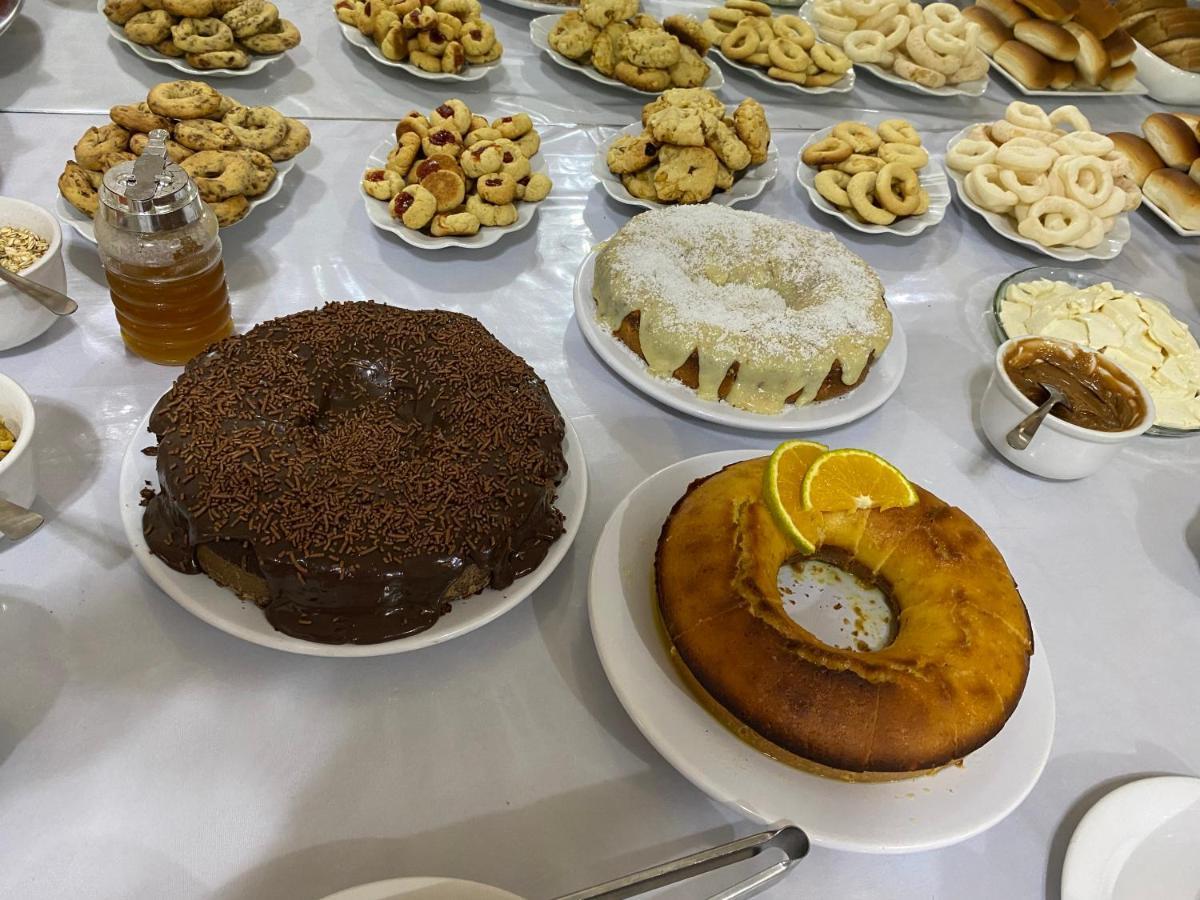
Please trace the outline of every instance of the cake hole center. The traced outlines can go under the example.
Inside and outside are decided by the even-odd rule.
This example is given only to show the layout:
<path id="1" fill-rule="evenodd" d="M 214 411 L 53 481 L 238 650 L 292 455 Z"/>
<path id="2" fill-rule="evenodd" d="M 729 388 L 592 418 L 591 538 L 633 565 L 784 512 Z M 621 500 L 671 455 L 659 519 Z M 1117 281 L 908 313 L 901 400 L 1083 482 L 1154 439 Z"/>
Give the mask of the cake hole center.
<path id="1" fill-rule="evenodd" d="M 777 583 L 784 610 L 790 618 L 818 639 L 833 647 L 864 652 L 881 650 L 894 640 L 896 627 L 894 611 L 884 591 L 856 575 L 828 562 L 812 558 L 801 558 L 783 563 L 779 570 Z"/>

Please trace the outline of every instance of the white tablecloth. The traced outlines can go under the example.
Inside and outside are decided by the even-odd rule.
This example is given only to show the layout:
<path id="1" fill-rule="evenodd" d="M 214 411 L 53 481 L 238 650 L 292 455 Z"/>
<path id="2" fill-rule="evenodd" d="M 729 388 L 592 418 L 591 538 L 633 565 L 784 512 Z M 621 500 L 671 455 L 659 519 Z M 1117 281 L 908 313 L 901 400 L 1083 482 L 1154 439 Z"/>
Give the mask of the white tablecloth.
<path id="1" fill-rule="evenodd" d="M 439 874 L 491 882 L 532 898 L 548 897 L 757 829 L 694 789 L 641 738 L 606 683 L 586 625 L 586 573 L 597 534 L 617 501 L 643 477 L 685 456 L 745 446 L 769 449 L 772 440 L 704 425 L 655 405 L 616 379 L 587 348 L 571 316 L 570 281 L 588 247 L 612 234 L 634 211 L 609 201 L 588 174 L 594 147 L 637 114 L 638 100 L 561 72 L 529 47 L 521 12 L 489 7 L 508 49 L 502 73 L 454 92 L 491 112 L 531 107 L 540 117 L 555 190 L 532 227 L 482 252 L 419 253 L 367 223 L 356 184 L 367 152 L 409 106 L 434 106 L 446 93 L 380 68 L 343 42 L 324 1 L 286 0 L 306 39 L 289 61 L 218 87 L 311 119 L 314 140 L 278 197 L 224 237 L 238 327 L 336 298 L 374 297 L 404 306 L 453 308 L 476 316 L 545 377 L 585 443 L 593 489 L 581 533 L 564 563 L 530 600 L 479 632 L 418 653 L 362 661 L 301 658 L 251 646 L 202 624 L 159 592 L 133 562 L 117 517 L 117 464 L 141 417 L 177 373 L 135 359 L 122 349 L 93 246 L 67 236 L 68 279 L 81 311 L 27 347 L 0 355 L 0 368 L 35 396 L 44 530 L 20 544 L 0 546 L 0 897 L 294 900 L 400 874 Z M 781 175 L 752 209 L 834 230 L 878 270 L 910 343 L 909 369 L 896 396 L 878 412 L 822 439 L 876 450 L 979 521 L 1003 551 L 1019 582 L 1054 676 L 1059 718 L 1051 761 L 1031 797 L 992 831 L 947 850 L 893 858 L 815 850 L 770 897 L 1055 897 L 1066 841 L 1083 811 L 1105 790 L 1140 773 L 1200 771 L 1200 725 L 1192 686 L 1199 682 L 1200 442 L 1142 439 L 1096 477 L 1075 483 L 1041 482 L 1006 465 L 982 442 L 975 413 L 994 346 L 983 316 L 996 283 L 1013 270 L 1047 261 L 997 237 L 956 202 L 940 225 L 911 242 L 857 234 L 815 212 L 794 181 L 794 156 L 811 129 L 845 116 L 902 108 L 937 147 L 965 122 L 996 115 L 1010 95 L 995 84 L 981 101 L 943 102 L 895 91 L 861 76 L 856 92 L 797 102 L 731 74 L 725 95 L 758 94 L 780 130 Z M 93 114 L 173 76 L 108 39 L 91 0 L 36 0 L 0 44 L 0 191 L 52 207 L 57 173 Z M 1155 291 L 1194 322 L 1200 320 L 1200 252 L 1139 211 L 1132 240 L 1117 260 L 1085 266 Z M 1083 102 L 1101 127 L 1133 129 L 1154 105 L 1142 99 Z"/>

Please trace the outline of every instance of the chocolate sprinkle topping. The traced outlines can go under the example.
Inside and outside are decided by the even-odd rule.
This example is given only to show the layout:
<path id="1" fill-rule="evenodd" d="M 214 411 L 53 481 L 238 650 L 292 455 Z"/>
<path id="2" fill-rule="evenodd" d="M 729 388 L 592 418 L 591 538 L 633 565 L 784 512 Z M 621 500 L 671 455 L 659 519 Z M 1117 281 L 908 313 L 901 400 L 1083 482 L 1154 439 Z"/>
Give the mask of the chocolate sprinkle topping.
<path id="1" fill-rule="evenodd" d="M 556 485 L 565 474 L 562 419 L 541 379 L 472 317 L 445 311 L 414 311 L 368 302 L 345 302 L 268 321 L 244 335 L 226 338 L 192 361 L 152 413 L 149 429 L 159 436 L 157 466 L 161 490 L 144 515 L 144 530 L 151 550 L 178 571 L 195 572 L 206 564 L 202 546 L 266 586 L 265 597 L 256 599 L 274 628 L 294 636 L 327 643 L 375 643 L 425 630 L 458 599 L 488 587 L 502 588 L 536 568 L 563 529 L 562 516 L 553 505 Z"/>

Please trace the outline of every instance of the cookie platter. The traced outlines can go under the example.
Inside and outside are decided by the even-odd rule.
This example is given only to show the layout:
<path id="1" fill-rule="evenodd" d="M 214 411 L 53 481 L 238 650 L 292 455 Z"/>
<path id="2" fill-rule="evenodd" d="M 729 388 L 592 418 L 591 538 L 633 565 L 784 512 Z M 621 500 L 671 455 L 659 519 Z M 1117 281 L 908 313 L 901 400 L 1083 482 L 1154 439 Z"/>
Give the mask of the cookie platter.
<path id="1" fill-rule="evenodd" d="M 529 29 L 530 38 L 535 47 L 539 49 L 553 62 L 562 67 L 578 73 L 597 83 L 607 85 L 625 91 L 645 95 L 655 96 L 661 92 L 653 90 L 642 90 L 602 74 L 589 65 L 583 64 L 567 58 L 558 53 L 550 46 L 549 35 L 559 17 L 555 15 L 537 17 L 530 22 Z M 709 69 L 710 74 L 703 87 L 714 92 L 725 85 L 724 76 L 719 66 L 711 59 L 705 56 L 703 61 Z"/>
<path id="2" fill-rule="evenodd" d="M 288 54 L 280 53 L 269 55 L 251 55 L 245 68 L 237 69 L 220 68 L 216 69 L 201 69 L 191 65 L 182 57 L 171 57 L 159 52 L 152 47 L 139 44 L 131 40 L 122 27 L 109 20 L 104 14 L 106 0 L 97 0 L 97 10 L 104 19 L 105 24 L 112 37 L 132 50 L 136 55 L 149 62 L 169 66 L 181 72 L 200 78 L 209 77 L 226 78 L 237 77 L 254 74 L 261 71 L 271 64 L 284 58 Z"/>
<path id="3" fill-rule="evenodd" d="M 363 34 L 356 28 L 339 21 L 338 25 L 346 41 L 369 55 L 373 60 L 381 65 L 402 70 L 407 73 L 425 80 L 447 82 L 472 82 L 482 79 L 501 65 L 500 61 L 479 65 L 468 65 L 459 72 L 429 72 L 409 62 L 391 60 L 384 56 L 377 45 L 370 38 Z"/>

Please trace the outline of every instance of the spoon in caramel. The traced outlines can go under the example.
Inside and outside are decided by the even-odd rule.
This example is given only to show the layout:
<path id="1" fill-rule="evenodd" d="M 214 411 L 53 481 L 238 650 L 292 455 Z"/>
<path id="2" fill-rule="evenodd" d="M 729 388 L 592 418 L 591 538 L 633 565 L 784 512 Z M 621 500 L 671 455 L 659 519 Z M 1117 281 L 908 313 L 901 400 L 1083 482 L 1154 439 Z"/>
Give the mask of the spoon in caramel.
<path id="1" fill-rule="evenodd" d="M 1006 440 L 1009 446 L 1016 450 L 1023 450 L 1027 448 L 1045 418 L 1054 406 L 1067 401 L 1064 394 L 1057 386 L 1038 383 L 1046 391 L 1048 396 L 1046 401 L 1014 427 L 1006 436 Z"/>

